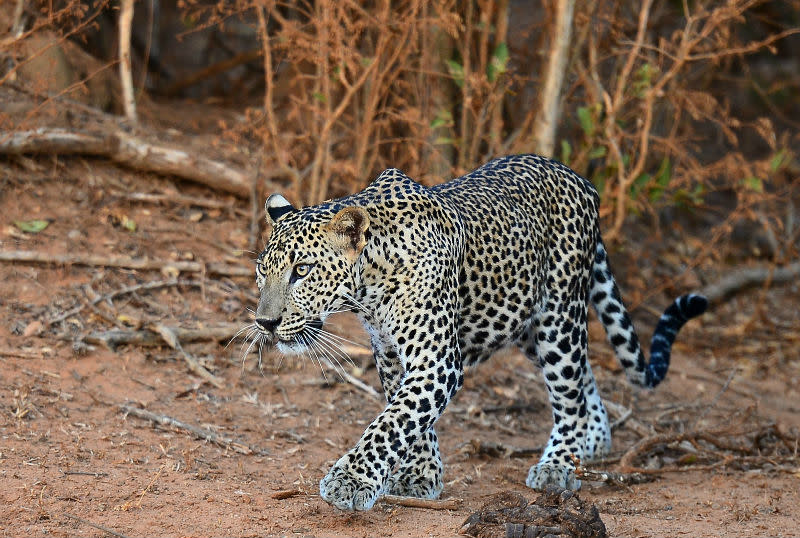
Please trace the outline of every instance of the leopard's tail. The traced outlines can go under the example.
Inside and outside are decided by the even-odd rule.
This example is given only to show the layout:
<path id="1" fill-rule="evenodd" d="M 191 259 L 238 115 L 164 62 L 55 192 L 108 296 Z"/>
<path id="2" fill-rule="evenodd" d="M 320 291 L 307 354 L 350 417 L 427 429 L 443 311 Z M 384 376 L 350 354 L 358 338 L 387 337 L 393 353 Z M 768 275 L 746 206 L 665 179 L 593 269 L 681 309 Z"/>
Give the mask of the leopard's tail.
<path id="1" fill-rule="evenodd" d="M 623 303 L 616 283 L 609 269 L 606 250 L 601 240 L 598 240 L 589 297 L 606 330 L 608 340 L 614 348 L 617 356 L 631 382 L 640 386 L 652 388 L 659 384 L 666 376 L 669 366 L 672 345 L 679 330 L 690 319 L 700 315 L 707 309 L 708 301 L 704 296 L 691 294 L 679 297 L 664 311 L 657 325 L 651 341 L 649 363 L 647 362 L 628 313 Z"/>

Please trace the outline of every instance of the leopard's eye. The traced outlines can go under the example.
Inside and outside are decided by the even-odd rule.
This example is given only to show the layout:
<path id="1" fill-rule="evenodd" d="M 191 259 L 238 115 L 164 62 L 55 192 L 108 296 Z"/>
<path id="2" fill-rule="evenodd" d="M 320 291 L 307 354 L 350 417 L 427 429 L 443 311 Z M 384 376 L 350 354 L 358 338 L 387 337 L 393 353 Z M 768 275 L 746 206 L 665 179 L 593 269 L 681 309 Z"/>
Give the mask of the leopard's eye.
<path id="1" fill-rule="evenodd" d="M 294 282 L 307 276 L 310 272 L 313 267 L 313 264 L 298 264 L 294 266 L 290 280 L 290 282 Z"/>

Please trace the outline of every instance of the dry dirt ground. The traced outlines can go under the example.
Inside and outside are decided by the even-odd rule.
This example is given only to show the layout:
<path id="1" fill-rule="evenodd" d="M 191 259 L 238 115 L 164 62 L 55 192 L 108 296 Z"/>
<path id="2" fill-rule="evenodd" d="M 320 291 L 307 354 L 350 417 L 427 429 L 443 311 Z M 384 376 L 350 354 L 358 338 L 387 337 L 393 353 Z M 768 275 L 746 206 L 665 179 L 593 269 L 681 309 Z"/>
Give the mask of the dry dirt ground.
<path id="1" fill-rule="evenodd" d="M 444 498 L 461 500 L 455 510 L 408 508 L 379 502 L 370 513 L 345 513 L 332 508 L 318 497 L 318 482 L 333 462 L 352 445 L 382 406 L 373 396 L 304 359 L 265 354 L 260 370 L 254 352 L 243 362 L 241 341 L 185 343 L 183 349 L 223 381 L 218 389 L 189 370 L 181 352 L 167 346 L 121 345 L 114 350 L 87 342 L 87 335 L 116 328 L 125 331 L 160 323 L 174 327 L 206 328 L 228 323 L 246 324 L 256 299 L 252 278 L 183 274 L 184 284 L 136 290 L 89 304 L 95 297 L 176 276 L 168 262 L 192 260 L 251 267 L 253 255 L 247 250 L 248 204 L 203 188 L 118 168 L 100 160 L 46 158 L 0 159 L 0 250 L 143 258 L 167 262 L 164 271 L 0 262 L 0 535 L 7 536 L 179 536 L 452 536 L 491 494 L 507 490 L 534 498 L 523 482 L 534 457 L 509 457 L 475 447 L 481 443 L 530 450 L 545 443 L 551 423 L 544 387 L 534 367 L 513 350 L 502 354 L 472 373 L 438 425 L 446 467 Z M 796 322 L 800 290 L 796 285 L 742 294 L 686 327 L 675 347 L 673 367 L 666 381 L 653 392 L 636 391 L 626 385 L 595 321 L 592 325 L 591 354 L 603 395 L 629 417 L 615 429 L 613 456 L 592 468 L 619 472 L 621 456 L 642 441 L 634 464 L 643 468 L 668 470 L 652 473 L 653 481 L 624 487 L 586 481 L 580 498 L 596 504 L 611 536 L 800 536 L 800 460 L 797 453 L 800 403 L 800 331 Z M 232 441 L 226 446 L 201 440 L 184 428 L 157 424 L 123 411 L 122 403 L 182 421 Z M 341 315 L 330 329 L 358 343 L 368 341 L 353 317 Z M 361 355 L 346 369 L 370 386 L 378 387 L 377 372 Z M 650 308 L 633 312 L 641 335 L 648 338 L 656 318 Z M 21 231 L 14 221 L 46 220 L 49 226 L 37 233 Z M 131 193 L 167 194 L 166 201 L 135 201 Z M 190 202 L 177 196 L 192 196 L 221 207 Z"/>

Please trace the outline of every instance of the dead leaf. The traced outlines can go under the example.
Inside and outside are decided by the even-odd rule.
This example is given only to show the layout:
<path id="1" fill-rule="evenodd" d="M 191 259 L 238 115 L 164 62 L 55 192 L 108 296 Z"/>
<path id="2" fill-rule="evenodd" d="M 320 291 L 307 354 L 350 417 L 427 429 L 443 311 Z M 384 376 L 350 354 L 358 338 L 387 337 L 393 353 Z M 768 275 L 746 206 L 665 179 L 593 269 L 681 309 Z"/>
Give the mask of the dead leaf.
<path id="1" fill-rule="evenodd" d="M 26 337 L 37 336 L 42 333 L 44 327 L 41 321 L 37 320 L 34 320 L 26 326 L 23 332 L 23 336 Z"/>
<path id="2" fill-rule="evenodd" d="M 168 265 L 161 268 L 161 273 L 165 276 L 169 278 L 178 278 L 180 274 L 180 270 L 174 266 Z"/>

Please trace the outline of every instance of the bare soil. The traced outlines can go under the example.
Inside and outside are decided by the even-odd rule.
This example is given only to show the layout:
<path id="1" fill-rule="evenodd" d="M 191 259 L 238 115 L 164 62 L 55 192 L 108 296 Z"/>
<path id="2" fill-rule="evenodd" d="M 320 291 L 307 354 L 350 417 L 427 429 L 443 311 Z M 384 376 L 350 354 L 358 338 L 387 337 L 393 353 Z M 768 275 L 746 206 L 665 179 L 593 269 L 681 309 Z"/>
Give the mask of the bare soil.
<path id="1" fill-rule="evenodd" d="M 81 340 L 92 331 L 133 328 L 158 322 L 183 327 L 206 327 L 229 322 L 245 325 L 256 298 L 253 279 L 180 275 L 203 283 L 140 291 L 90 306 L 53 324 L 49 321 L 97 296 L 133 285 L 168 279 L 174 274 L 98 267 L 0 263 L 0 496 L 2 536 L 106 536 L 112 532 L 128 536 L 452 536 L 494 493 L 515 491 L 530 500 L 537 496 L 523 484 L 534 459 L 475 453 L 477 441 L 521 449 L 542 446 L 552 424 L 544 387 L 535 368 L 516 351 L 507 351 L 473 372 L 438 424 L 446 470 L 444 498 L 462 500 L 456 510 L 409 508 L 379 502 L 370 513 L 345 513 L 331 507 L 318 497 L 318 481 L 382 407 L 378 400 L 304 358 L 283 358 L 266 352 L 260 370 L 254 352 L 244 359 L 240 341 L 184 344 L 184 349 L 225 382 L 222 388 L 213 387 L 189 371 L 180 353 L 168 347 L 122 346 L 113 351 Z M 603 397 L 633 412 L 615 431 L 613 456 L 591 468 L 619 472 L 619 458 L 645 437 L 691 431 L 710 432 L 718 444 L 698 439 L 654 443 L 636 462 L 647 469 L 669 468 L 669 472 L 653 472 L 651 482 L 624 487 L 586 481 L 579 498 L 597 505 L 610 536 L 800 536 L 800 460 L 797 453 L 800 403 L 800 331 L 797 324 L 798 284 L 740 295 L 686 327 L 676 343 L 670 375 L 654 392 L 636 391 L 626 384 L 596 322 L 592 322 L 590 352 Z M 99 159 L 23 158 L 0 160 L 0 249 L 229 263 L 250 266 L 253 255 L 248 249 L 249 204 L 199 187 L 115 167 Z M 155 424 L 121 411 L 123 402 L 200 427 L 254 449 L 250 454 L 201 440 L 184 430 Z M 136 202 L 125 196 L 135 192 L 192 196 L 226 203 L 224 208 L 207 208 L 184 202 Z M 368 342 L 353 316 L 340 315 L 329 327 L 354 342 Z M 372 387 L 379 387 L 375 367 L 360 359 L 347 369 Z M 642 337 L 649 335 L 656 318 L 650 308 L 639 308 L 633 312 Z M 21 232 L 14 221 L 49 220 L 47 228 L 37 233 Z M 654 297 L 652 310 L 666 304 Z"/>

